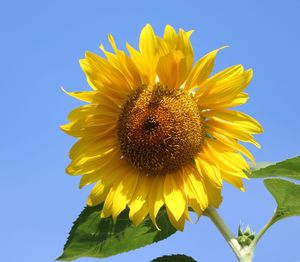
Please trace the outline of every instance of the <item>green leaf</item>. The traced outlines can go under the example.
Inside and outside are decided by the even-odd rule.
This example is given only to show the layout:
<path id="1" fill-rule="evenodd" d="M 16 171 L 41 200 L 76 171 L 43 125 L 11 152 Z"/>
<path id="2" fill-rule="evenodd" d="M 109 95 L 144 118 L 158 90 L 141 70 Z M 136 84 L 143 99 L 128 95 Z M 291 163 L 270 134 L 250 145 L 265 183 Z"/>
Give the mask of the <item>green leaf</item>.
<path id="1" fill-rule="evenodd" d="M 272 225 L 278 221 L 287 217 L 294 216 L 300 216 L 300 185 L 284 180 L 276 178 L 277 177 L 288 179 L 300 180 L 300 156 L 294 158 L 288 159 L 284 161 L 269 165 L 268 163 L 263 167 L 259 169 L 252 169 L 252 178 L 268 178 L 275 177 L 274 179 L 265 179 L 264 183 L 266 187 L 273 196 L 277 203 L 277 207 L 275 213 L 271 219 L 256 236 L 254 240 L 250 245 L 255 246 L 264 234 Z"/>
<path id="2" fill-rule="evenodd" d="M 294 158 L 288 159 L 284 161 L 276 163 L 277 164 L 267 166 L 267 167 L 256 170 L 253 171 L 251 177 L 256 178 L 280 177 L 284 178 L 288 178 L 298 180 L 300 180 L 300 156 Z"/>
<path id="3" fill-rule="evenodd" d="M 249 165 L 252 171 L 256 171 L 263 168 L 267 167 L 271 165 L 273 165 L 276 163 L 268 162 L 260 162 L 255 164 L 257 165 L 253 165 L 252 161 L 251 163 L 250 161 Z"/>
<path id="4" fill-rule="evenodd" d="M 273 196 L 277 203 L 277 207 L 273 216 L 271 219 L 261 230 L 255 237 L 253 241 L 250 245 L 253 249 L 267 230 L 275 223 L 278 221 L 291 216 L 300 216 L 300 185 L 296 184 L 292 182 L 280 179 L 264 179 L 264 183 L 266 187 Z"/>
<path id="5" fill-rule="evenodd" d="M 163 256 L 155 259 L 150 262 L 195 262 L 197 261 L 192 258 L 192 257 L 184 255 L 178 254 L 177 255 Z"/>
<path id="6" fill-rule="evenodd" d="M 272 224 L 284 218 L 292 216 L 300 216 L 300 185 L 287 181 L 279 179 L 265 179 L 264 183 L 266 187 L 274 197 L 277 203 L 277 208 L 274 215 L 272 220 Z"/>
<path id="7" fill-rule="evenodd" d="M 103 219 L 100 218 L 100 214 L 103 205 L 99 205 L 95 207 L 85 207 L 84 209 L 75 222 L 71 230 L 62 255 L 56 260 L 69 261 L 82 257 L 89 257 L 102 258 L 139 248 L 152 243 L 165 239 L 176 232 L 176 230 L 170 223 L 165 210 L 162 208 L 157 217 L 157 222 L 162 231 L 158 231 L 148 216 L 139 226 L 133 226 L 128 218 L 128 208 L 120 214 L 116 222 L 114 223 L 111 217 Z"/>

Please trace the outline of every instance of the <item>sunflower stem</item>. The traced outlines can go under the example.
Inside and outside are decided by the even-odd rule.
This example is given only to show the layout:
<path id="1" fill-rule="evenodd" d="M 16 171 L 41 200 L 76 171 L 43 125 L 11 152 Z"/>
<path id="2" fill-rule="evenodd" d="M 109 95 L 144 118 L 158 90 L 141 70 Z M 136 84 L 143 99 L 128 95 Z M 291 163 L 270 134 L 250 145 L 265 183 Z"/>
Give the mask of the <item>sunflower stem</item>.
<path id="1" fill-rule="evenodd" d="M 250 243 L 250 247 L 253 251 L 254 250 L 258 242 L 264 234 L 270 227 L 271 226 L 273 225 L 275 221 L 274 222 L 275 218 L 275 213 L 271 218 L 260 231 L 255 237 L 251 244 Z"/>
<path id="2" fill-rule="evenodd" d="M 240 262 L 252 262 L 253 253 L 252 249 L 250 249 L 247 247 L 242 248 L 241 246 L 233 234 L 228 227 L 224 222 L 220 215 L 218 213 L 216 209 L 211 206 L 207 206 L 209 207 L 205 210 L 204 215 L 205 215 L 210 218 L 210 219 L 215 225 L 229 245 L 233 251 Z"/>

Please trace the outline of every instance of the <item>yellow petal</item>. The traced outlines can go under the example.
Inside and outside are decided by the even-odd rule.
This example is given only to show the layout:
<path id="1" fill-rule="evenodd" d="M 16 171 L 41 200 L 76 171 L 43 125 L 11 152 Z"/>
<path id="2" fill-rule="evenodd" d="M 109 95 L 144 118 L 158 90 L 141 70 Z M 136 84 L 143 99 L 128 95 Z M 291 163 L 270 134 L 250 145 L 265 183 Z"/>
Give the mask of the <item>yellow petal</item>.
<path id="1" fill-rule="evenodd" d="M 126 90 L 127 92 L 130 91 L 130 87 L 127 82 L 123 75 L 115 68 L 112 66 L 110 64 L 107 60 L 91 52 L 86 52 L 86 58 L 91 68 L 91 74 L 90 72 L 91 79 L 96 78 L 94 79 L 99 79 L 104 85 L 112 87 L 119 87 Z"/>
<path id="2" fill-rule="evenodd" d="M 100 63 L 98 64 L 92 61 L 86 58 L 80 60 L 80 65 L 86 76 L 89 84 L 93 89 L 99 91 L 115 100 L 123 100 L 131 90 L 129 85 L 126 80 L 118 70 L 111 65 L 107 60 L 97 56 L 93 54 L 94 58 L 96 57 L 95 61 L 100 60 Z M 88 56 L 92 56 L 90 52 Z"/>
<path id="3" fill-rule="evenodd" d="M 105 49 L 103 45 L 101 44 L 99 47 L 102 52 L 103 52 L 107 59 L 110 64 L 111 65 L 121 73 L 122 73 L 122 66 L 119 60 L 117 55 L 111 52 L 109 52 Z"/>
<path id="4" fill-rule="evenodd" d="M 118 155 L 120 154 L 114 154 L 116 155 L 111 154 L 111 156 L 107 161 L 105 164 L 99 164 L 96 168 L 89 172 L 85 173 L 82 177 L 80 181 L 79 188 L 81 188 L 87 185 L 89 185 L 96 182 L 100 180 L 104 183 L 108 185 L 110 185 L 114 183 L 119 177 L 123 175 L 123 169 L 124 161 L 119 158 Z"/>
<path id="5" fill-rule="evenodd" d="M 231 67 L 226 68 L 212 76 L 203 83 L 199 89 L 196 94 L 198 96 L 202 96 L 206 94 L 207 93 L 212 92 L 214 91 L 213 87 L 219 82 L 225 81 L 239 76 L 240 75 L 244 73 L 244 69 L 242 65 L 238 64 L 240 65 L 229 66 Z"/>
<path id="6" fill-rule="evenodd" d="M 256 142 L 252 135 L 248 133 L 244 132 L 240 129 L 232 128 L 231 126 L 225 125 L 211 119 L 205 123 L 210 127 L 208 128 L 214 132 L 219 133 L 226 136 L 230 138 L 237 139 L 244 142 L 248 142 L 251 143 L 257 147 L 260 148 L 260 144 Z"/>
<path id="7" fill-rule="evenodd" d="M 173 214 L 174 218 L 178 221 L 182 216 L 187 205 L 185 196 L 182 183 L 180 176 L 181 175 L 177 173 L 167 174 L 165 176 L 164 187 L 163 192 L 166 205 L 171 213 Z"/>
<path id="8" fill-rule="evenodd" d="M 79 62 L 81 68 L 85 74 L 86 76 L 87 81 L 90 86 L 93 90 L 97 90 L 101 88 L 103 88 L 104 84 L 102 83 L 100 79 L 97 79 L 97 80 L 91 77 L 92 75 L 92 71 L 88 62 L 86 59 L 80 59 Z"/>
<path id="9" fill-rule="evenodd" d="M 171 50 L 176 48 L 177 42 L 177 34 L 174 28 L 170 25 L 166 25 L 163 38 L 165 41 L 169 46 Z"/>
<path id="10" fill-rule="evenodd" d="M 108 123 L 94 122 L 89 122 L 89 123 L 85 125 L 83 124 L 87 123 L 82 120 L 78 121 L 67 124 L 60 127 L 64 132 L 72 136 L 80 138 L 87 137 L 102 137 L 106 136 L 110 134 L 116 130 L 116 124 L 112 122 L 112 123 L 106 122 Z"/>
<path id="11" fill-rule="evenodd" d="M 216 184 L 204 173 L 199 172 L 201 175 L 204 183 L 207 196 L 209 204 L 214 206 L 214 207 L 218 208 L 222 201 L 221 190 L 221 188 L 216 186 Z"/>
<path id="12" fill-rule="evenodd" d="M 71 149 L 69 155 L 69 157 L 73 160 L 85 157 L 86 158 L 97 156 L 104 154 L 111 149 L 116 147 L 118 144 L 117 138 L 112 136 L 110 137 L 106 137 L 106 139 L 102 139 L 97 137 L 95 139 L 94 137 L 90 138 L 83 138 L 76 142 Z"/>
<path id="13" fill-rule="evenodd" d="M 188 74 L 191 70 L 193 65 L 194 59 L 193 49 L 189 38 L 190 36 L 190 34 L 181 29 L 179 29 L 179 31 L 177 41 L 177 45 L 176 49 L 181 51 L 184 55 L 185 59 L 186 66 L 185 64 L 186 70 L 186 71 Z"/>
<path id="14" fill-rule="evenodd" d="M 122 73 L 127 80 L 131 87 L 135 87 L 140 86 L 142 82 L 141 81 L 139 72 L 136 66 L 129 56 L 127 56 L 124 51 L 118 49 L 114 39 L 112 35 L 110 33 L 108 38 L 111 45 L 116 54 L 115 57 L 114 62 L 115 68 L 116 66 L 121 73 L 122 71 Z M 107 53 L 104 49 L 103 46 L 101 49 Z"/>
<path id="15" fill-rule="evenodd" d="M 156 66 L 158 58 L 157 54 L 158 52 L 157 40 L 153 30 L 150 24 L 147 24 L 142 30 L 140 35 L 139 46 L 142 55 L 145 61 L 146 66 L 147 66 L 149 78 L 150 83 L 154 82 L 155 78 L 155 74 Z"/>
<path id="16" fill-rule="evenodd" d="M 156 47 L 157 49 L 156 42 L 156 37 L 154 32 L 150 24 L 147 24 L 142 30 L 140 36 L 139 46 L 141 53 L 149 63 L 155 61 Z"/>
<path id="17" fill-rule="evenodd" d="M 69 92 L 67 91 L 63 88 L 62 87 L 63 92 L 64 92 L 70 96 L 82 101 L 87 102 L 92 102 L 94 98 L 95 94 L 97 94 L 97 92 L 96 91 L 92 91 L 76 92 Z"/>
<path id="18" fill-rule="evenodd" d="M 71 121 L 75 121 L 81 118 L 93 117 L 96 118 L 100 115 L 101 116 L 108 116 L 113 118 L 114 119 L 118 119 L 119 114 L 120 110 L 120 106 L 114 101 L 110 98 L 101 94 L 102 93 L 98 93 L 94 95 L 95 104 L 89 104 L 81 106 L 77 108 L 76 108 L 69 113 L 68 118 Z"/>
<path id="19" fill-rule="evenodd" d="M 164 202 L 163 188 L 164 182 L 164 176 L 157 175 L 153 180 L 152 185 L 149 192 L 148 198 L 149 214 L 152 221 L 156 227 L 156 228 L 160 230 L 156 222 L 156 217 L 161 207 L 163 206 Z"/>
<path id="20" fill-rule="evenodd" d="M 216 56 L 219 50 L 220 50 L 226 47 L 222 47 L 222 48 L 217 49 L 209 53 L 200 59 L 195 65 L 193 69 L 188 77 L 186 81 L 185 88 L 188 91 L 198 86 L 202 86 L 200 85 L 208 78 L 211 73 L 213 69 Z"/>
<path id="21" fill-rule="evenodd" d="M 183 178 L 185 191 L 188 199 L 189 203 L 196 213 L 197 212 L 199 216 L 206 208 L 207 208 L 208 204 L 207 194 L 206 193 L 204 184 L 202 178 L 198 172 L 194 167 L 190 166 L 186 166 L 184 167 L 183 168 Z"/>
<path id="22" fill-rule="evenodd" d="M 243 154 L 250 160 L 255 164 L 255 160 L 253 156 L 245 147 L 240 144 L 234 139 L 229 138 L 221 134 L 211 130 L 209 130 L 210 135 L 211 135 L 219 141 L 228 146 L 234 150 L 241 152 Z"/>
<path id="23" fill-rule="evenodd" d="M 185 218 L 185 214 L 183 213 L 181 217 L 177 219 L 175 217 L 171 210 L 167 207 L 166 209 L 168 217 L 172 225 L 178 230 L 183 231 L 184 229 Z"/>
<path id="24" fill-rule="evenodd" d="M 115 101 L 115 99 L 104 94 L 99 91 L 93 91 L 73 92 L 67 92 L 66 90 L 62 89 L 66 94 L 70 95 L 70 96 L 82 101 L 92 103 L 96 103 L 92 105 L 86 105 L 82 107 L 78 107 L 80 108 L 84 108 L 88 106 L 99 110 L 99 108 L 104 109 L 109 111 L 107 112 L 114 112 L 119 113 L 119 112 L 121 105 L 118 104 L 118 101 Z M 94 112 L 97 113 L 97 111 Z"/>
<path id="25" fill-rule="evenodd" d="M 131 44 L 126 43 L 126 47 L 130 55 L 132 60 L 139 71 L 141 80 L 143 84 L 148 84 L 151 82 L 148 67 L 148 65 L 145 60 L 141 53 L 140 53 L 130 45 Z"/>
<path id="26" fill-rule="evenodd" d="M 128 205 L 128 206 L 130 209 L 129 216 L 131 220 L 139 210 L 143 207 L 145 203 L 150 189 L 151 183 L 153 178 L 148 176 L 142 175 L 140 176 L 139 176 L 135 192 L 134 193 L 131 200 Z"/>
<path id="27" fill-rule="evenodd" d="M 226 69 L 226 72 L 222 72 L 213 77 L 205 82 L 198 90 L 196 94 L 198 101 L 198 105 L 202 108 L 209 108 L 215 104 L 218 104 L 222 102 L 226 102 L 235 99 L 246 87 L 250 82 L 252 78 L 252 71 L 251 69 L 244 72 L 239 72 L 239 67 L 235 67 L 237 68 L 232 68 Z"/>
<path id="28" fill-rule="evenodd" d="M 81 118 L 87 117 L 89 115 L 93 115 L 97 113 L 97 110 L 98 106 L 94 104 L 86 104 L 88 105 L 81 106 L 77 108 L 76 108 L 69 113 L 68 118 L 70 122 L 75 121 Z"/>
<path id="29" fill-rule="evenodd" d="M 185 69 L 186 64 L 184 60 L 185 59 L 181 51 L 172 51 L 172 52 L 165 56 L 160 58 L 160 59 L 157 66 L 157 74 L 161 83 L 171 88 L 177 89 L 184 81 L 186 76 L 186 67 Z"/>
<path id="30" fill-rule="evenodd" d="M 146 203 L 144 203 L 142 207 L 135 213 L 130 217 L 130 218 L 135 226 L 139 225 L 144 219 L 148 213 L 148 207 Z"/>
<path id="31" fill-rule="evenodd" d="M 67 124 L 61 126 L 61 129 L 68 134 L 77 137 L 81 137 L 96 136 L 100 137 L 106 134 L 112 133 L 112 131 L 116 130 L 116 127 L 119 115 L 118 114 L 117 108 L 113 107 L 111 108 L 104 106 L 101 107 L 97 105 L 90 104 L 75 109 L 71 111 L 68 117 L 71 122 Z"/>
<path id="32" fill-rule="evenodd" d="M 103 184 L 102 180 L 96 183 L 96 184 L 91 191 L 87 201 L 87 205 L 91 206 L 95 206 L 103 202 L 105 199 L 109 191 L 110 187 L 107 185 Z"/>
<path id="33" fill-rule="evenodd" d="M 168 45 L 165 40 L 161 38 L 157 36 L 156 35 L 157 47 L 157 54 L 158 58 L 166 55 L 170 53 L 172 50 L 169 45 Z"/>
<path id="34" fill-rule="evenodd" d="M 217 165 L 210 160 L 205 154 L 201 153 L 194 157 L 195 162 L 198 172 L 202 174 L 204 176 L 217 188 L 221 188 L 222 186 L 222 180 L 221 176 L 220 171 Z"/>
<path id="35" fill-rule="evenodd" d="M 255 134 L 263 132 L 263 129 L 261 125 L 253 118 L 246 114 L 237 111 L 224 109 L 222 110 L 214 110 L 208 111 L 202 114 L 206 117 L 213 119 L 223 124 L 229 125 L 242 130 L 249 133 Z"/>
<path id="36" fill-rule="evenodd" d="M 99 108 L 97 110 L 104 112 L 107 114 L 114 114 L 118 116 L 120 112 L 120 108 L 122 107 L 122 103 L 121 103 L 117 100 L 114 99 L 114 97 L 111 97 L 100 92 L 96 93 L 98 94 L 95 94 L 93 102 L 97 104 Z"/>
<path id="37" fill-rule="evenodd" d="M 231 184 L 242 191 L 243 193 L 245 190 L 242 179 L 243 178 L 239 177 L 233 176 L 225 172 L 222 175 L 223 179 L 227 181 L 227 182 Z"/>
<path id="38" fill-rule="evenodd" d="M 221 109 L 230 108 L 244 104 L 248 101 L 249 97 L 248 94 L 244 93 L 238 93 L 235 98 L 230 97 L 227 99 L 220 100 L 215 103 L 211 103 L 206 109 Z"/>
<path id="39" fill-rule="evenodd" d="M 82 157 L 74 160 L 70 163 L 66 169 L 67 173 L 72 175 L 83 174 L 89 173 L 100 168 L 107 163 L 105 162 L 111 159 L 109 158 L 113 158 L 117 153 L 115 148 L 110 148 L 112 149 L 108 150 L 104 153 L 99 153 L 99 154 L 92 157 Z"/>
<path id="40" fill-rule="evenodd" d="M 208 139 L 207 138 L 206 144 L 202 147 L 204 152 L 210 158 L 215 159 L 215 162 L 219 165 L 221 169 L 224 169 L 228 171 L 238 172 L 244 170 L 249 170 L 249 165 L 241 155 L 235 151 L 216 140 Z M 243 176 L 247 177 L 246 175 Z"/>
<path id="41" fill-rule="evenodd" d="M 187 37 L 190 38 L 192 34 L 193 34 L 195 30 L 190 30 L 186 32 Z"/>
<path id="42" fill-rule="evenodd" d="M 97 69 L 91 65 L 87 59 L 85 57 L 84 59 L 80 59 L 79 62 L 82 69 L 86 76 L 88 82 L 91 87 L 95 90 L 100 90 L 105 88 L 105 86 L 109 86 L 110 85 L 106 82 L 108 81 L 104 79 L 102 75 L 99 75 L 95 72 L 97 72 Z"/>
<path id="43" fill-rule="evenodd" d="M 131 199 L 133 193 L 136 187 L 137 180 L 138 178 L 138 174 L 133 170 L 124 169 L 124 173 L 122 177 L 121 175 L 118 180 L 114 183 L 107 196 L 104 204 L 102 212 L 101 217 L 107 217 L 111 215 L 112 215 L 113 220 L 116 221 L 118 215 L 125 209 L 127 204 Z"/>

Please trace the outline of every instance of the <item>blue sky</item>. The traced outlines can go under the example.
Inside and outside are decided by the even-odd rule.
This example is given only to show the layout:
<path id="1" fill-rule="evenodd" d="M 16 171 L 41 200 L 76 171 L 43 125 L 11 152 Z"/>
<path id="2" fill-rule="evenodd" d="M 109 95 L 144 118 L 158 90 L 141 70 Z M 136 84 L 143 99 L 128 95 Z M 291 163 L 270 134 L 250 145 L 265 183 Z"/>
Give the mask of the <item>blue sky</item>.
<path id="1" fill-rule="evenodd" d="M 1 235 L 0 239 L 1 261 L 10 262 L 44 262 L 53 261 L 61 252 L 72 223 L 82 209 L 90 188 L 78 190 L 78 178 L 67 176 L 64 171 L 68 161 L 68 151 L 75 140 L 59 131 L 59 125 L 65 123 L 68 112 L 81 104 L 64 94 L 59 87 L 64 86 L 68 91 L 89 89 L 78 63 L 86 50 L 100 53 L 98 46 L 102 43 L 108 47 L 107 34 L 112 33 L 121 48 L 127 40 L 136 47 L 141 28 L 147 23 L 151 23 L 155 30 L 161 34 L 165 25 L 169 23 L 176 28 L 195 29 L 192 38 L 196 59 L 209 51 L 224 45 L 231 46 L 221 52 L 216 63 L 216 70 L 241 62 L 245 67 L 254 69 L 254 78 L 247 90 L 251 99 L 241 110 L 257 118 L 264 125 L 265 133 L 256 137 L 262 145 L 261 151 L 249 146 L 258 161 L 278 161 L 300 154 L 299 93 L 299 80 L 300 40 L 299 36 L 300 20 L 300 2 L 296 0 L 258 1 L 169 1 L 98 1 L 94 0 L 84 1 L 0 1 L 1 63 L 0 92 L 2 113 L 0 134 L 1 138 L 0 156 L 2 168 L 0 198 L 1 212 L 0 221 Z M 148 261 L 158 256 L 175 253 L 185 253 L 200 261 L 235 261 L 233 254 L 209 220 L 202 217 L 197 225 L 187 224 L 185 230 L 158 244 L 104 260 L 108 262 L 123 261 Z M 262 182 L 252 180 L 246 183 L 247 191 L 242 193 L 228 185 L 223 189 L 224 202 L 219 211 L 230 227 L 236 232 L 238 223 L 251 224 L 254 230 L 258 231 L 268 219 L 275 207 L 274 201 L 263 188 Z M 255 261 L 260 262 L 300 261 L 299 245 L 300 219 L 295 217 L 276 224 L 264 237 L 256 250 Z M 94 261 L 94 259 L 81 259 L 82 262 Z"/>

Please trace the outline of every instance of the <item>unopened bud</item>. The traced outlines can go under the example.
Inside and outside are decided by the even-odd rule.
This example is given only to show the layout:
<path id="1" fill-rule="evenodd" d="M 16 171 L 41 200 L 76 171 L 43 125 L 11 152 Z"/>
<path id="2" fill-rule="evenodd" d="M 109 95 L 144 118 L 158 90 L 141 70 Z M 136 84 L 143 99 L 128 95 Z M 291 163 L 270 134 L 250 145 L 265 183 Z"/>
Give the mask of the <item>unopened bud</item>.
<path id="1" fill-rule="evenodd" d="M 238 231 L 238 235 L 237 240 L 242 247 L 249 246 L 254 239 L 255 237 L 255 232 L 253 231 L 251 231 L 249 224 L 244 231 L 241 228 L 241 226 L 239 226 Z"/>

